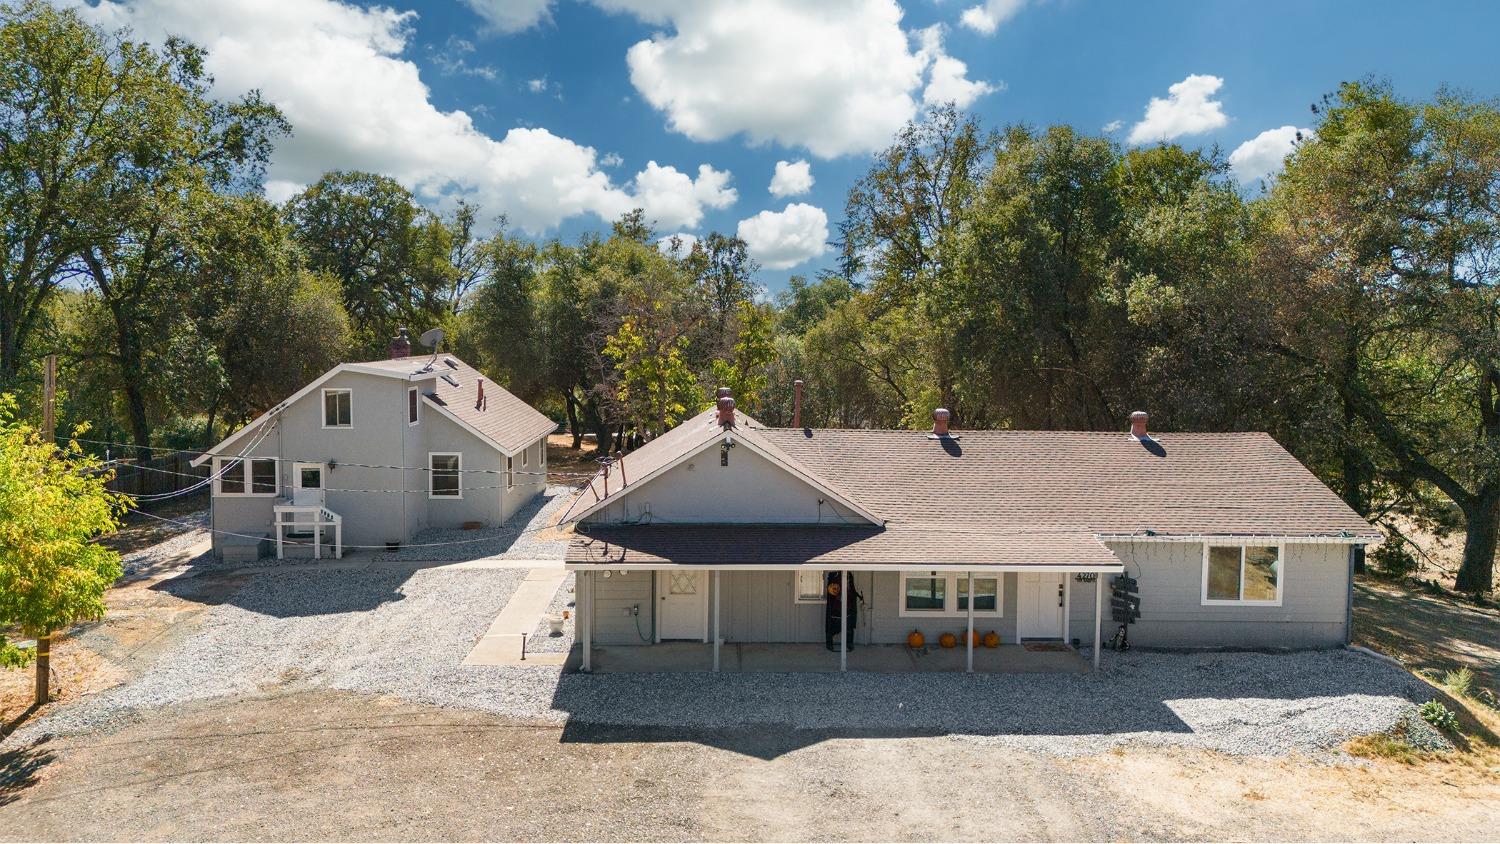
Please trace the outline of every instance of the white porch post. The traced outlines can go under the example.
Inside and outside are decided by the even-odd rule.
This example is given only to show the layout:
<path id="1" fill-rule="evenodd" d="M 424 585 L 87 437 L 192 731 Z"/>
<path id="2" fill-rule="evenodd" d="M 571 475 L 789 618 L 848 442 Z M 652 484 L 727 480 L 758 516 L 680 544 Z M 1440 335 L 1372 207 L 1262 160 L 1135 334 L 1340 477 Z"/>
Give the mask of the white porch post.
<path id="1" fill-rule="evenodd" d="M 840 656 L 840 671 L 847 671 L 847 643 L 849 631 L 848 626 L 848 598 L 849 576 L 847 570 L 841 570 L 840 599 L 841 605 Z"/>
<path id="2" fill-rule="evenodd" d="M 973 673 L 974 606 L 975 602 L 973 571 L 968 571 L 967 576 L 967 630 L 965 638 L 966 646 L 966 673 Z"/>
<path id="3" fill-rule="evenodd" d="M 342 524 L 340 518 L 335 524 L 336 559 L 342 559 Z"/>
<path id="4" fill-rule="evenodd" d="M 579 571 L 576 574 L 575 600 L 577 615 L 575 622 L 575 635 L 581 631 L 581 647 L 581 672 L 590 673 L 592 669 L 591 658 L 591 646 L 593 619 L 593 572 Z"/>
<path id="5" fill-rule="evenodd" d="M 276 558 L 279 560 L 283 559 L 283 537 L 284 529 L 282 523 L 283 521 L 281 513 L 277 512 L 273 514 L 276 522 Z"/>
<path id="6" fill-rule="evenodd" d="M 321 513 L 316 513 L 313 518 L 314 534 L 314 559 L 321 559 L 321 547 L 320 543 L 322 530 Z"/>
<path id="7" fill-rule="evenodd" d="M 721 570 L 714 570 L 712 583 L 713 599 L 713 668 L 714 672 L 720 672 L 720 650 L 721 646 L 720 609 Z"/>
<path id="8" fill-rule="evenodd" d="M 1093 669 L 1097 670 L 1100 664 L 1100 660 L 1102 621 L 1102 612 L 1103 600 L 1102 596 L 1103 578 L 1103 572 L 1097 572 L 1095 580 L 1096 601 L 1094 619 L 1094 632 Z"/>

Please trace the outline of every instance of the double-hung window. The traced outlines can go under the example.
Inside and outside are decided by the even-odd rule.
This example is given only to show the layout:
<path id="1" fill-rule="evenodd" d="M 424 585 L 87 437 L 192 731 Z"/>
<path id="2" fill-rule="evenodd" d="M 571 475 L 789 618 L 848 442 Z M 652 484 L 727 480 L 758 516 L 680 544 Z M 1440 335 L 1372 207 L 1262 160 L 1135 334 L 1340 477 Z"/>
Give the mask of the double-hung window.
<path id="1" fill-rule="evenodd" d="M 352 428 L 352 391 L 348 389 L 337 389 L 327 388 L 322 390 L 323 406 L 323 428 Z"/>
<path id="2" fill-rule="evenodd" d="M 462 480 L 461 453 L 452 453 L 434 452 L 429 454 L 429 498 L 462 498 Z"/>
<path id="3" fill-rule="evenodd" d="M 1204 548 L 1201 604 L 1206 605 L 1243 605 L 1280 606 L 1282 601 L 1283 574 L 1282 569 L 1283 547 L 1275 545 L 1209 545 Z"/>
<path id="4" fill-rule="evenodd" d="M 272 497 L 278 493 L 277 462 L 275 458 L 229 458 L 215 457 L 212 464 L 214 496 L 249 496 Z"/>
<path id="5" fill-rule="evenodd" d="M 971 598 L 969 591 L 969 574 L 962 572 L 934 572 L 902 573 L 900 601 L 897 613 L 901 616 L 960 616 L 967 615 Z M 1003 614 L 1002 593 L 1002 582 L 998 574 L 976 574 L 973 578 L 973 611 L 976 616 L 999 616 Z"/>

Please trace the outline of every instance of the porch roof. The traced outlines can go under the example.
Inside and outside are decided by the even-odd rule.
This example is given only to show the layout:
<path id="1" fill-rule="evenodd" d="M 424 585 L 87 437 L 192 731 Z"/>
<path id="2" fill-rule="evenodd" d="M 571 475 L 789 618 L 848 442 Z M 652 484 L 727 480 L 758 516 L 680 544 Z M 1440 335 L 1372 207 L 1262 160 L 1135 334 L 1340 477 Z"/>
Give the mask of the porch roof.
<path id="1" fill-rule="evenodd" d="M 571 568 L 657 567 L 676 565 L 739 567 L 893 568 L 1063 568 L 1082 570 L 1119 571 L 1123 564 L 1092 532 L 1054 530 L 1039 532 L 888 526 L 656 525 L 582 525 L 565 558 Z"/>

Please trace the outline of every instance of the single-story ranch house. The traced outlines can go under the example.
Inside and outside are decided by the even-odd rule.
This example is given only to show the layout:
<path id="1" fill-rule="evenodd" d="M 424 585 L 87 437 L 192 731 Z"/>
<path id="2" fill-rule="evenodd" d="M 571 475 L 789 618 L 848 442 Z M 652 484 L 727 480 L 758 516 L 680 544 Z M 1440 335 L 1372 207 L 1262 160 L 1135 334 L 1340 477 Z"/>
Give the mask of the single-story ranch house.
<path id="1" fill-rule="evenodd" d="M 1130 432 L 948 431 L 948 411 L 936 410 L 933 431 L 769 428 L 740 412 L 722 388 L 718 408 L 704 412 L 626 456 L 593 479 L 571 511 L 578 524 L 566 566 L 577 573 L 578 632 L 583 670 L 591 670 L 593 650 L 685 640 L 711 644 L 716 670 L 721 643 L 838 643 L 836 661 L 843 664 L 845 646 L 905 643 L 915 630 L 930 644 L 946 633 L 956 634 L 972 671 L 975 637 L 992 632 L 1005 644 L 1038 640 L 1095 645 L 1117 629 L 1109 616 L 1111 581 L 1122 574 L 1137 582 L 1141 616 L 1128 630 L 1133 644 L 1169 647 L 1322 647 L 1343 645 L 1349 638 L 1352 569 L 1357 551 L 1381 536 L 1270 436 L 1263 433 L 1148 433 L 1146 413 L 1132 414 Z M 855 629 L 830 636 L 836 607 Z M 835 602 L 828 586 L 848 582 Z"/>
<path id="2" fill-rule="evenodd" d="M 254 559 L 264 555 L 340 556 L 344 547 L 375 548 L 410 542 L 421 529 L 500 525 L 546 488 L 546 438 L 556 423 L 451 354 L 410 356 L 411 345 L 404 333 L 391 343 L 391 359 L 338 365 L 198 457 L 194 465 L 212 460 L 212 523 L 215 552 L 227 559 Z"/>

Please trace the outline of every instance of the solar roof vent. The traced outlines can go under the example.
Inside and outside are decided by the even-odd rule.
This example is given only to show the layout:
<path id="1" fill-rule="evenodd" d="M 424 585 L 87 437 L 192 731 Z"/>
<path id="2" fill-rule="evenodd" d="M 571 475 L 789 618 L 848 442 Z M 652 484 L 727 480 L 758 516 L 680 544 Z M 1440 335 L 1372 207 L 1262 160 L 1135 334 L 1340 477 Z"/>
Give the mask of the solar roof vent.
<path id="1" fill-rule="evenodd" d="M 458 364 L 453 358 L 449 357 L 450 358 L 444 358 L 444 363 L 450 368 L 456 370 L 458 369 Z"/>
<path id="2" fill-rule="evenodd" d="M 454 387 L 459 387 L 458 381 L 449 374 L 444 373 L 441 377 L 445 381 Z"/>

